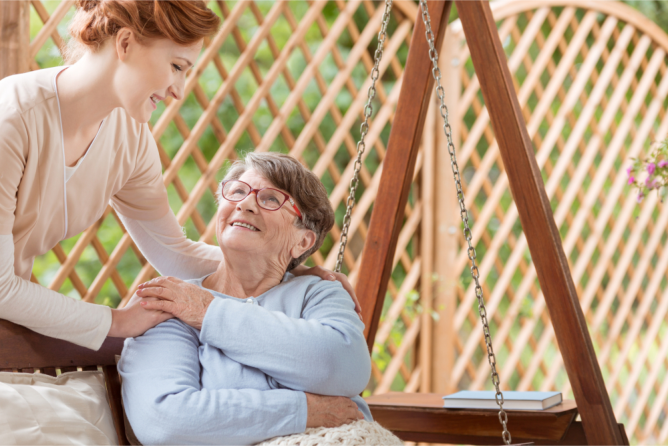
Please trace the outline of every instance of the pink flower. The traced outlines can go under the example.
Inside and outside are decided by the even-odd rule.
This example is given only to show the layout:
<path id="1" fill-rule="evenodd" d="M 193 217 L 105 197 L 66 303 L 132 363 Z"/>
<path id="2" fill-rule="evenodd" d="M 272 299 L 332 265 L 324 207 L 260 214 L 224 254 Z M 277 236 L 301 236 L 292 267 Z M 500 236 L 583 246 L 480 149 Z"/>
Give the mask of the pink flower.
<path id="1" fill-rule="evenodd" d="M 627 171 L 627 175 L 630 176 L 631 176 L 634 171 L 633 168 L 633 166 L 629 166 L 631 167 L 628 167 L 626 171 Z"/>
<path id="2" fill-rule="evenodd" d="M 632 176 L 631 175 L 628 179 L 628 184 L 630 185 L 634 184 L 635 178 Z"/>
<path id="3" fill-rule="evenodd" d="M 647 166 L 647 172 L 651 175 L 653 175 L 655 171 L 656 167 L 657 166 L 653 163 L 649 163 Z"/>
<path id="4" fill-rule="evenodd" d="M 648 189 L 652 190 L 659 187 L 660 183 L 653 177 L 652 176 L 648 176 L 646 179 L 645 184 Z"/>
<path id="5" fill-rule="evenodd" d="M 640 191 L 637 197 L 637 202 L 640 203 L 641 203 L 644 197 L 644 193 L 641 191 Z"/>
<path id="6" fill-rule="evenodd" d="M 661 168 L 668 167 L 668 160 L 663 160 L 658 163 L 658 167 Z"/>

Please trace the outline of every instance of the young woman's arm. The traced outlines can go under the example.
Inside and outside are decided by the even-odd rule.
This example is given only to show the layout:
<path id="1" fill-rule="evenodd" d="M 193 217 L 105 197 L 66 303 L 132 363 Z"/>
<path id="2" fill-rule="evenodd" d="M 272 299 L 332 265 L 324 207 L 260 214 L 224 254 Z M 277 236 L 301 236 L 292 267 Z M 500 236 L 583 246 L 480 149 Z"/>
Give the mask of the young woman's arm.
<path id="1" fill-rule="evenodd" d="M 198 278 L 202 277 L 215 271 L 222 259 L 220 248 L 201 242 L 194 242 L 186 237 L 171 208 L 167 214 L 158 219 L 146 221 L 138 220 L 119 214 L 121 220 L 130 235 L 148 261 L 161 275 L 177 277 L 183 280 Z"/>
<path id="2" fill-rule="evenodd" d="M 99 349 L 106 337 L 112 322 L 112 311 L 109 307 L 78 301 L 37 284 L 16 276 L 14 272 L 14 250 L 13 237 L 9 235 L 0 235 L 0 318 L 19 324 L 44 335 L 65 340 L 95 350 Z"/>
<path id="3" fill-rule="evenodd" d="M 27 127 L 19 110 L 4 108 L 0 109 L 0 189 L 0 318 L 22 325 L 44 335 L 66 340 L 93 349 L 98 349 L 104 340 L 110 327 L 112 318 L 110 308 L 78 301 L 34 283 L 15 274 L 14 224 L 19 186 L 23 178 L 30 141 Z"/>

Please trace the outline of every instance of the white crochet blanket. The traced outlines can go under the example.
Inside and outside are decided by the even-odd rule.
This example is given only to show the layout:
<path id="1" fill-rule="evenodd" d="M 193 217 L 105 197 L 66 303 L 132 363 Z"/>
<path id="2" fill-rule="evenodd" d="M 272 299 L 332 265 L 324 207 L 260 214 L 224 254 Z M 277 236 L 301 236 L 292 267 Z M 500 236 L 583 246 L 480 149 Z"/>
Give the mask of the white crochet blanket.
<path id="1" fill-rule="evenodd" d="M 303 433 L 280 437 L 275 437 L 258 444 L 257 446 L 331 446 L 349 445 L 353 446 L 360 445 L 404 445 L 400 439 L 377 423 L 361 420 L 353 423 L 334 428 L 309 428 Z"/>

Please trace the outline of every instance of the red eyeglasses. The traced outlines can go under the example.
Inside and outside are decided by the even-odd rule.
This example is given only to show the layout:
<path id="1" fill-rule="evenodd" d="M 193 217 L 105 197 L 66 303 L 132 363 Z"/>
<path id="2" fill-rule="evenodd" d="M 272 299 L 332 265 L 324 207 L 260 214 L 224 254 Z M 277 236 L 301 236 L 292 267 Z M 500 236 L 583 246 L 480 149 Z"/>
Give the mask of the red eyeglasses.
<path id="1" fill-rule="evenodd" d="M 248 184 L 239 180 L 227 180 L 222 182 L 222 196 L 227 200 L 233 202 L 239 202 L 245 199 L 250 193 L 255 192 L 257 205 L 266 210 L 275 211 L 281 208 L 286 201 L 289 201 L 297 214 L 299 219 L 303 221 L 302 215 L 292 198 L 287 194 L 279 190 L 272 188 L 254 189 Z"/>

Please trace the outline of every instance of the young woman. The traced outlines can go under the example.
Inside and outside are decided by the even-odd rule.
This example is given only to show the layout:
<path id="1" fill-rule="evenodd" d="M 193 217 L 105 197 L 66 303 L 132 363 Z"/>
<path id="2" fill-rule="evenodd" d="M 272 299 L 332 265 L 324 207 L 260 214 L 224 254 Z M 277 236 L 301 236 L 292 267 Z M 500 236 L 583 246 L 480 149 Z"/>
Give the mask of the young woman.
<path id="1" fill-rule="evenodd" d="M 60 241 L 80 233 L 101 217 L 108 203 L 115 209 L 129 233 L 147 259 L 162 274 L 190 280 L 214 272 L 222 257 L 217 247 L 191 241 L 185 237 L 168 203 L 157 148 L 147 124 L 157 102 L 171 96 L 178 101 L 184 97 L 185 72 L 193 66 L 202 47 L 204 37 L 216 33 L 221 21 L 202 1 L 78 0 L 76 13 L 69 28 L 71 38 L 64 65 L 8 77 L 0 81 L 0 258 L 0 317 L 44 334 L 97 350 L 107 336 L 134 337 L 173 316 L 165 312 L 145 310 L 136 302 L 120 310 L 78 301 L 29 281 L 34 258 L 49 251 Z M 296 274 L 313 274 L 332 281 L 334 274 L 322 268 L 302 268 Z M 343 275 L 337 275 L 348 291 L 352 289 Z"/>

